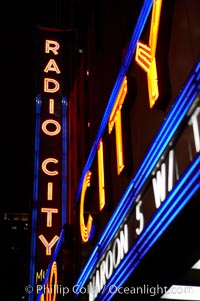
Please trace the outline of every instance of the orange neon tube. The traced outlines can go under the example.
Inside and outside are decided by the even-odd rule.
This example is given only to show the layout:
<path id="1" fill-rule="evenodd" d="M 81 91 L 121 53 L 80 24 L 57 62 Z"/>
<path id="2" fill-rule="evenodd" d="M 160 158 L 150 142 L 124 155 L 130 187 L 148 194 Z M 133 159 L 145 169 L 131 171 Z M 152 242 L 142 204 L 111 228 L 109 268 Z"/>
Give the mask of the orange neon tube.
<path id="1" fill-rule="evenodd" d="M 117 163 L 117 171 L 118 175 L 120 174 L 124 167 L 123 148 L 122 130 L 121 111 L 128 90 L 127 85 L 127 77 L 124 77 L 121 87 L 114 105 L 108 122 L 108 130 L 109 134 L 110 134 L 115 124 L 116 141 L 116 145 Z"/>
<path id="2" fill-rule="evenodd" d="M 84 216 L 84 204 L 86 191 L 87 189 L 90 185 L 91 172 L 89 171 L 88 171 L 85 176 L 83 183 L 82 191 L 81 193 L 80 210 L 80 225 L 81 237 L 83 242 L 87 242 L 89 238 L 92 225 L 93 218 L 92 217 L 89 213 L 89 215 L 87 223 L 87 225 L 85 225 Z"/>
<path id="3" fill-rule="evenodd" d="M 149 97 L 149 102 L 150 108 L 152 108 L 156 102 L 159 96 L 158 81 L 157 75 L 156 58 L 155 59 L 156 53 L 157 41 L 158 37 L 158 33 L 160 21 L 161 10 L 162 4 L 162 0 L 154 0 L 152 11 L 151 23 L 150 30 L 149 41 L 149 45 L 145 45 L 145 44 L 139 41 L 137 44 L 136 50 L 136 54 L 135 59 L 138 65 L 147 73 L 147 77 Z"/>

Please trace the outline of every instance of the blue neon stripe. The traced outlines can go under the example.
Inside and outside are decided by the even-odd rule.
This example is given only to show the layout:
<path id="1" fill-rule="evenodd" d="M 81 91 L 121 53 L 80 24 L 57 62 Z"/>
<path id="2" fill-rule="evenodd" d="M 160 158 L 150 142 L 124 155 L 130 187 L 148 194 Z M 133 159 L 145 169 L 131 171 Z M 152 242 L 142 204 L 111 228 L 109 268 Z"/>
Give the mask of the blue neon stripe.
<path id="1" fill-rule="evenodd" d="M 195 72 L 199 72 L 200 67 L 200 63 L 199 63 L 196 68 L 195 71 Z M 200 79 L 200 73 L 197 77 L 197 81 L 199 81 Z"/>
<path id="2" fill-rule="evenodd" d="M 97 262 L 98 260 L 98 246 L 96 246 L 90 257 L 88 261 L 83 269 L 82 273 L 81 274 L 77 283 L 80 283 L 78 284 L 81 290 L 81 288 L 83 283 L 85 283 L 85 279 L 87 279 L 91 273 L 93 269 L 93 268 Z"/>
<path id="3" fill-rule="evenodd" d="M 30 266 L 29 284 L 33 287 L 34 287 L 35 281 L 35 266 L 36 246 L 36 242 L 37 238 L 36 234 L 37 214 L 38 194 L 38 186 L 39 166 L 39 159 L 40 139 L 40 122 L 41 102 L 41 97 L 39 94 L 36 98 L 36 117 L 35 138 L 35 143 L 34 164 L 34 174 L 33 195 L 33 199 L 32 220 L 32 226 L 31 245 Z M 33 301 L 33 294 L 29 294 L 28 299 L 29 301 Z"/>
<path id="4" fill-rule="evenodd" d="M 62 228 L 67 221 L 67 210 L 66 206 L 67 200 L 67 159 L 68 161 L 67 154 L 67 110 L 67 98 L 63 96 L 62 99 Z"/>
<path id="5" fill-rule="evenodd" d="M 134 30 L 128 47 L 121 67 L 119 72 L 114 86 L 109 99 L 108 104 L 105 110 L 101 123 L 94 142 L 91 149 L 90 153 L 85 166 L 82 173 L 78 187 L 76 195 L 76 200 L 78 201 L 81 192 L 83 180 L 85 175 L 90 168 L 96 154 L 99 142 L 103 134 L 106 127 L 113 107 L 123 81 L 125 75 L 128 70 L 130 64 L 132 60 L 136 47 L 138 41 L 142 33 L 143 29 L 145 25 L 151 9 L 154 0 L 146 0 L 144 3 Z"/>
<path id="6" fill-rule="evenodd" d="M 84 275 L 84 279 L 82 279 L 82 281 L 80 281 L 79 289 L 77 289 L 78 294 L 79 293 L 81 289 L 81 287 L 83 287 L 82 283 L 83 285 L 85 282 L 85 277 L 88 278 L 89 278 L 90 275 L 93 270 L 94 267 L 99 259 L 97 256 L 97 253 L 96 256 L 92 259 L 91 264 L 89 267 L 89 268 Z"/>
<path id="7" fill-rule="evenodd" d="M 56 262 L 57 257 L 63 242 L 64 236 L 64 229 L 62 229 L 60 233 L 60 235 L 55 248 L 50 261 L 46 272 L 45 277 L 42 283 L 42 286 L 44 289 L 49 278 L 52 265 L 55 260 Z M 40 290 L 37 296 L 36 301 L 40 301 L 41 296 L 43 292 L 43 290 Z"/>
<path id="8" fill-rule="evenodd" d="M 174 105 L 168 114 L 166 120 L 160 130 L 144 160 L 135 176 L 131 181 L 119 204 L 102 234 L 97 246 L 99 246 L 99 251 L 101 251 L 99 254 L 103 253 L 117 231 L 121 223 L 129 210 L 147 178 L 143 175 L 143 179 L 140 179 L 141 172 L 143 172 L 143 168 L 147 165 L 146 161 L 151 160 L 151 166 L 148 165 L 148 170 L 145 172 L 150 174 L 152 170 L 173 136 L 180 124 L 182 119 L 183 119 L 195 98 L 198 92 L 197 87 L 194 92 L 194 86 L 192 82 L 195 81 L 197 74 L 193 73 L 189 79 Z M 84 268 L 79 278 L 77 283 L 83 284 L 86 280 L 84 276 L 87 269 Z M 195 72 L 199 71 L 200 62 L 198 62 Z M 163 139 L 163 145 L 159 143 L 160 139 Z M 181 105 L 185 107 L 180 112 Z M 91 257 L 95 257 L 95 252 L 93 252 Z M 171 129 L 167 131 L 167 138 L 165 133 L 168 128 Z M 175 117 L 173 116 L 177 110 L 178 112 Z M 136 181 L 139 181 L 140 180 L 137 188 Z M 86 266 L 89 267 L 91 271 L 93 266 Z M 172 129 L 170 126 L 170 124 L 173 124 Z M 191 95 L 192 91 L 194 93 Z M 192 97 L 189 99 L 187 98 Z"/>
<path id="9" fill-rule="evenodd" d="M 117 286 L 119 286 L 125 282 L 141 260 L 162 234 L 185 206 L 188 202 L 195 194 L 199 190 L 200 186 L 200 154 L 182 178 L 181 177 L 180 182 L 177 186 L 177 195 L 180 191 L 179 200 L 176 199 L 176 194 L 172 194 L 173 198 L 168 198 L 160 209 L 156 212 L 155 216 L 148 226 L 149 231 L 145 231 L 141 234 L 144 239 L 148 239 L 148 233 L 151 229 L 154 224 L 154 220 L 161 216 L 164 207 L 165 208 L 164 215 L 161 219 L 157 227 L 159 231 L 154 231 L 151 240 L 145 249 L 145 246 L 147 241 L 145 240 L 142 245 L 138 248 L 141 242 L 141 239 L 138 239 L 136 243 L 129 252 L 115 271 L 112 276 L 109 280 L 106 285 L 108 288 L 113 283 Z M 107 291 L 104 289 L 102 294 L 101 292 L 97 299 L 102 298 L 99 300 L 108 300 L 112 299 L 112 296 L 108 297 L 110 294 L 109 290 Z M 173 203 L 171 210 L 171 217 L 170 213 L 165 205 L 167 203 Z M 181 193 L 182 186 L 186 185 L 183 191 Z M 176 209 L 173 208 L 177 204 Z M 118 283 L 119 279 L 122 282 Z M 119 275 L 117 279 L 117 275 Z"/>
<path id="10" fill-rule="evenodd" d="M 199 72 L 200 66 L 200 62 L 199 62 L 196 67 L 195 70 L 195 72 Z"/>

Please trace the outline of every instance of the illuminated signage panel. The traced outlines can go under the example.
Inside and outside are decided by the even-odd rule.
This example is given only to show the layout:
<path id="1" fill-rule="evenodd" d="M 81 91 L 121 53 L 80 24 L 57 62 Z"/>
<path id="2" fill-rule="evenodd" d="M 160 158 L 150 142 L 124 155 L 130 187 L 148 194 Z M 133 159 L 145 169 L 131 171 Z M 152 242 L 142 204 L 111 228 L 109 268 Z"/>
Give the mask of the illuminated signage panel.
<path id="1" fill-rule="evenodd" d="M 61 185 L 62 167 L 62 134 L 61 130 L 62 126 L 62 116 L 61 112 L 62 104 L 62 100 L 60 91 L 61 87 L 61 73 L 59 63 L 59 56 L 61 49 L 60 41 L 52 39 L 44 38 L 43 43 L 43 56 L 44 60 L 43 79 L 43 90 L 41 94 L 40 128 L 40 150 L 38 186 L 38 213 L 37 232 L 38 234 L 36 254 L 41 254 L 35 258 L 37 258 L 36 265 L 36 275 L 40 274 L 40 270 L 46 270 L 51 255 L 56 243 L 58 240 L 60 231 L 62 227 L 62 218 L 61 214 L 62 206 L 62 189 Z M 51 113 L 50 107 L 52 108 L 54 113 Z M 36 276 L 36 285 L 38 280 Z M 54 100 L 52 106 L 52 99 Z"/>
<path id="2" fill-rule="evenodd" d="M 40 30 L 38 36 L 40 53 L 38 53 L 38 59 L 41 63 L 38 78 L 38 89 L 40 93 L 36 100 L 36 124 L 35 147 L 34 194 L 34 199 L 32 219 L 32 245 L 30 271 L 30 282 L 35 292 L 29 296 L 30 300 L 34 300 L 34 294 L 38 293 L 37 288 L 41 285 L 45 278 L 48 266 L 56 246 L 59 241 L 61 229 L 66 222 L 66 159 L 66 121 L 67 105 L 65 97 L 63 95 L 63 68 L 62 59 L 63 51 L 62 34 L 58 32 L 53 32 L 50 30 Z M 55 261 L 52 265 L 49 282 L 57 282 L 57 265 Z M 51 299 L 55 300 L 54 294 Z"/>

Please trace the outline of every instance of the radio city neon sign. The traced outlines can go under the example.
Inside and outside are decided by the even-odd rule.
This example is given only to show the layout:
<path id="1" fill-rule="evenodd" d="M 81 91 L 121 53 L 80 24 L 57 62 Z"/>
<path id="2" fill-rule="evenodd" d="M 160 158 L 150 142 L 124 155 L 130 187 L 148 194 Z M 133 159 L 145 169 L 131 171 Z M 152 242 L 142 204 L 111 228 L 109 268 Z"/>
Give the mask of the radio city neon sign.
<path id="1" fill-rule="evenodd" d="M 61 131 L 61 126 L 59 122 L 53 118 L 54 112 L 55 100 L 53 94 L 59 91 L 60 87 L 60 83 L 56 79 L 49 77 L 45 77 L 44 82 L 43 89 L 44 93 L 49 93 L 53 97 L 49 97 L 48 112 L 51 118 L 44 120 L 41 126 L 41 129 L 44 134 L 50 137 L 58 135 Z M 46 157 L 41 164 L 42 172 L 49 177 L 50 176 L 53 180 L 59 173 L 58 168 L 57 168 L 59 161 L 57 158 L 51 157 Z M 41 208 L 41 214 L 46 214 L 46 228 L 53 228 L 53 216 L 59 212 L 58 208 L 53 206 L 45 207 L 47 206 Z M 52 254 L 52 249 L 54 245 L 55 245 L 59 238 L 56 234 L 55 234 L 49 242 L 45 237 L 45 234 L 42 233 L 38 236 L 46 250 L 46 255 L 49 256 Z M 45 40 L 45 53 L 50 54 L 56 56 L 59 54 L 60 45 L 57 41 L 51 40 Z M 60 74 L 61 72 L 57 64 L 55 59 L 50 58 L 47 64 L 44 69 L 44 71 L 47 75 L 50 72 L 56 74 Z M 47 181 L 46 193 L 46 198 L 50 205 L 54 199 L 54 181 Z"/>
<path id="2" fill-rule="evenodd" d="M 135 60 L 147 73 L 148 88 L 149 94 L 150 108 L 152 108 L 157 100 L 159 95 L 157 79 L 156 58 L 155 60 L 159 25 L 160 17 L 161 12 L 162 0 L 155 0 L 153 5 L 151 22 L 149 42 L 149 46 L 144 45 L 140 42 L 137 43 L 136 55 Z M 125 76 L 121 86 L 110 116 L 108 123 L 108 132 L 110 135 L 115 126 L 116 148 L 117 174 L 120 175 L 124 167 L 123 143 L 122 138 L 122 127 L 121 110 L 126 96 L 128 91 L 127 77 Z M 80 200 L 80 229 L 82 240 L 83 242 L 87 242 L 90 236 L 93 220 L 93 219 L 90 213 L 88 217 L 87 223 L 85 223 L 84 216 L 84 204 L 86 192 L 91 182 L 92 173 L 89 170 L 85 175 L 83 182 Z M 99 208 L 101 212 L 105 204 L 104 172 L 103 147 L 103 141 L 101 138 L 100 140 L 97 153 L 98 159 L 98 171 L 99 193 Z"/>

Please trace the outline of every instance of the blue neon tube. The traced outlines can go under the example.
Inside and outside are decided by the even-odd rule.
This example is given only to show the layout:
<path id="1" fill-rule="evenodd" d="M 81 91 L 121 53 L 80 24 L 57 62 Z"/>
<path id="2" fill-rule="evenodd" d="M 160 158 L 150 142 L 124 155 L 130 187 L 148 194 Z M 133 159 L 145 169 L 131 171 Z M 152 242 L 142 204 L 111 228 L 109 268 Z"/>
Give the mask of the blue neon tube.
<path id="1" fill-rule="evenodd" d="M 38 185 L 39 165 L 39 158 L 40 138 L 40 122 L 41 102 L 41 97 L 39 94 L 36 98 L 36 117 L 35 138 L 35 143 L 34 164 L 34 174 L 33 195 L 33 199 L 32 220 L 32 228 L 31 245 L 30 266 L 29 284 L 33 287 L 34 287 L 35 275 L 35 265 L 36 245 L 36 239 L 37 241 L 36 232 L 37 213 L 38 195 Z M 28 299 L 29 301 L 33 301 L 33 294 L 29 294 Z"/>
<path id="2" fill-rule="evenodd" d="M 66 206 L 67 196 L 67 159 L 68 161 L 67 154 L 67 101 L 66 97 L 62 97 L 62 228 L 67 221 L 67 210 Z"/>

